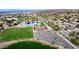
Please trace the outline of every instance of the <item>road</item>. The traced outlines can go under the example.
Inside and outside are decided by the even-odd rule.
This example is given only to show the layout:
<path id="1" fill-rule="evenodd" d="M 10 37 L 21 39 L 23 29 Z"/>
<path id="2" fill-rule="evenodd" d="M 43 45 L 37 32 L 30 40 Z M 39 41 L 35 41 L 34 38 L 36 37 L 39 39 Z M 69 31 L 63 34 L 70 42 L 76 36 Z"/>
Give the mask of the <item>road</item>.
<path id="1" fill-rule="evenodd" d="M 48 41 L 48 42 L 57 44 L 63 46 L 64 48 L 73 49 L 78 48 L 69 41 L 65 38 L 60 35 L 51 29 L 47 30 L 45 30 L 35 31 L 35 37 L 41 40 Z M 39 18 L 36 14 L 35 16 Z M 46 25 L 46 26 L 50 28 L 50 27 Z"/>
<path id="2" fill-rule="evenodd" d="M 64 47 L 69 49 L 73 49 L 74 47 L 66 41 L 61 37 L 54 32 L 50 30 L 41 30 L 34 33 L 36 34 L 35 37 L 41 40 L 48 41 L 46 42 L 54 43 L 58 45 L 60 45 Z"/>

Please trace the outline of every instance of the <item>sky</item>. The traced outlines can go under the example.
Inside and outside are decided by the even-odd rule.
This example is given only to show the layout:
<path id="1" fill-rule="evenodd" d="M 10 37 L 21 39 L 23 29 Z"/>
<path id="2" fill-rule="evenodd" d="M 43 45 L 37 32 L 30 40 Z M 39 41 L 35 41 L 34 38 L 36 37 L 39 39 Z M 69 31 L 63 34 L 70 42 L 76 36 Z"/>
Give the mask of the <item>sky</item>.
<path id="1" fill-rule="evenodd" d="M 76 8 L 77 9 L 78 8 L 78 4 L 79 4 L 78 0 L 0 0 L 0 9 L 71 9 Z"/>

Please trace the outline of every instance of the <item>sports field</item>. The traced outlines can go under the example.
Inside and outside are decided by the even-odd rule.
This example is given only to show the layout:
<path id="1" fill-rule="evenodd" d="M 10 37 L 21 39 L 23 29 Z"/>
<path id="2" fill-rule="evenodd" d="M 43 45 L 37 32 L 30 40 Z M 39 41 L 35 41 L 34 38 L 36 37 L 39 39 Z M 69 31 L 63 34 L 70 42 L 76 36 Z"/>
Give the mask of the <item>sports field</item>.
<path id="1" fill-rule="evenodd" d="M 19 39 L 23 38 L 28 39 L 29 38 L 33 38 L 33 32 L 32 27 L 27 27 L 25 28 L 13 28 L 7 29 L 0 33 L 0 41 L 6 41 Z"/>

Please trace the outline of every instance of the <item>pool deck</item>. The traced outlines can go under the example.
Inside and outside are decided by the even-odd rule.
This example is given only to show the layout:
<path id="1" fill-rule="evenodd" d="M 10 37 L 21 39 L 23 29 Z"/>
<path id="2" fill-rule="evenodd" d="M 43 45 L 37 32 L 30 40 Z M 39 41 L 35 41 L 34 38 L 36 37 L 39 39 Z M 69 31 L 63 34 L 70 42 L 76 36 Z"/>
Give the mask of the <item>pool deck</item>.
<path id="1" fill-rule="evenodd" d="M 40 24 L 36 22 L 32 23 L 33 22 L 29 23 L 29 24 L 23 21 L 24 22 L 22 22 L 16 26 L 14 27 L 27 27 L 32 26 L 32 27 L 37 25 L 41 25 Z"/>

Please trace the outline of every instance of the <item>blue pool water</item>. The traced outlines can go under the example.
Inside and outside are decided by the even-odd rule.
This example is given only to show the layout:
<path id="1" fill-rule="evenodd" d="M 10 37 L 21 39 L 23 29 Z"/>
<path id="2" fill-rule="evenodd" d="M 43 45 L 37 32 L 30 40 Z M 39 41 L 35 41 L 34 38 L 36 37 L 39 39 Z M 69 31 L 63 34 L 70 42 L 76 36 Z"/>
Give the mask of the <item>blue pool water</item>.
<path id="1" fill-rule="evenodd" d="M 32 24 L 32 22 L 29 24 L 25 22 L 21 22 L 20 25 L 24 27 L 29 26 L 34 26 L 38 24 L 37 22 L 33 22 Z"/>

